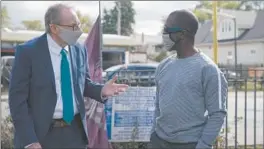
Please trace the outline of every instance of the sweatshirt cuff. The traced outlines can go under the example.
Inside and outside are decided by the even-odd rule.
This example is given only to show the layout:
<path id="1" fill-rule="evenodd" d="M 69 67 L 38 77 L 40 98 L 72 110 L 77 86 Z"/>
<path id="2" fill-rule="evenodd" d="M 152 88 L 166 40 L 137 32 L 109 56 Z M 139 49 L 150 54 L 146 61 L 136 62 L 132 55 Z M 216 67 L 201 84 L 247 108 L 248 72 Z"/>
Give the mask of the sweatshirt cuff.
<path id="1" fill-rule="evenodd" d="M 35 143 L 32 143 L 27 145 L 26 144 L 25 149 L 26 149 L 32 145 L 33 144 Z"/>

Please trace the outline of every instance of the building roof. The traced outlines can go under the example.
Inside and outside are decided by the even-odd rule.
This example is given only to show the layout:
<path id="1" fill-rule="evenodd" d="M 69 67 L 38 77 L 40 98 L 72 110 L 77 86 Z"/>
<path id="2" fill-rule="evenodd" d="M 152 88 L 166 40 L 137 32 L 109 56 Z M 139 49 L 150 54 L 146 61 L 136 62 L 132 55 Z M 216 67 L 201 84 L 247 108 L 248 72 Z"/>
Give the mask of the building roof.
<path id="1" fill-rule="evenodd" d="M 259 11 L 255 12 L 255 15 L 251 12 L 246 13 L 248 12 L 237 11 L 239 12 L 233 11 L 229 11 L 231 12 L 223 12 L 231 14 L 236 17 L 237 22 L 237 26 L 239 30 L 237 40 L 243 41 L 244 40 L 254 40 L 263 39 L 264 42 L 264 32 L 263 28 L 264 24 L 264 11 Z M 212 43 L 213 41 L 213 33 L 211 29 L 212 27 L 212 21 L 210 20 L 211 21 L 206 21 L 203 25 L 202 24 L 197 32 L 195 39 L 195 43 L 199 45 L 200 44 L 205 44 Z M 233 38 L 234 39 L 220 40 L 218 41 L 220 42 L 227 42 L 232 41 L 235 39 Z M 249 20 L 246 18 L 250 18 Z M 256 18 L 254 19 L 251 18 Z"/>
<path id="2" fill-rule="evenodd" d="M 33 38 L 40 36 L 45 33 L 42 31 L 38 31 L 24 30 L 12 31 L 2 30 L 2 34 L 1 41 L 27 41 Z M 103 43 L 104 45 L 113 46 L 136 46 L 141 45 L 141 43 L 134 40 L 134 38 L 126 36 L 115 35 L 111 34 L 103 34 Z M 84 42 L 88 35 L 87 33 L 83 33 L 79 39 L 80 42 Z"/>
<path id="3" fill-rule="evenodd" d="M 153 35 L 139 34 L 135 34 L 131 36 L 135 39 L 135 40 L 137 43 L 148 44 L 152 45 L 161 44 L 162 42 L 162 36 L 160 35 Z"/>

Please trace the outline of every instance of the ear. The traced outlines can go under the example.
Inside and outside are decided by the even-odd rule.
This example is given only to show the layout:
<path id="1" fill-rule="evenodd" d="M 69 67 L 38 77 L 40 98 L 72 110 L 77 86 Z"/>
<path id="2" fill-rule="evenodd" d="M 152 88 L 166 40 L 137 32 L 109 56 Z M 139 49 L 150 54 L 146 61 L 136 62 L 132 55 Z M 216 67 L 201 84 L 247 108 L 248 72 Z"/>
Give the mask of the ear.
<path id="1" fill-rule="evenodd" d="M 56 25 L 52 24 L 49 25 L 51 31 L 54 33 L 58 33 L 59 31 L 58 27 Z"/>
<path id="2" fill-rule="evenodd" d="M 180 32 L 180 34 L 179 38 L 182 40 L 186 39 L 185 38 L 185 36 L 186 32 Z"/>

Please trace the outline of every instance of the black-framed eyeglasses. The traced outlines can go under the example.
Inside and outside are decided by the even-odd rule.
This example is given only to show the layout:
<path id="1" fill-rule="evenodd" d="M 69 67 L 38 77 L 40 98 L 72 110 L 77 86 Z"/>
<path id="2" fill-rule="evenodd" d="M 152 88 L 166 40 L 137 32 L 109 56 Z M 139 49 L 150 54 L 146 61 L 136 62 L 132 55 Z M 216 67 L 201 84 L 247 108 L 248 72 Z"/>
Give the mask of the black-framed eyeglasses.
<path id="1" fill-rule="evenodd" d="M 73 31 L 79 30 L 81 28 L 81 24 L 67 25 L 60 24 L 56 24 L 56 25 L 64 27 L 68 27 L 72 28 Z"/>

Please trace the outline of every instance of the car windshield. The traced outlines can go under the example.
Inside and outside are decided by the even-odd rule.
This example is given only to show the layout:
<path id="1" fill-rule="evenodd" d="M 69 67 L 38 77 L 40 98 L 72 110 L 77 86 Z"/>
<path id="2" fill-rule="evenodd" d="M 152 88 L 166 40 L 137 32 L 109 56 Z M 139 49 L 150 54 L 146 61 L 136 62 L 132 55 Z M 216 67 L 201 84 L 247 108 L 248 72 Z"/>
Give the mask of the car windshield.
<path id="1" fill-rule="evenodd" d="M 105 70 L 105 72 L 110 72 L 115 71 L 121 68 L 122 67 L 124 66 L 122 65 L 116 65 L 118 66 L 113 66 Z"/>
<path id="2" fill-rule="evenodd" d="M 111 78 L 114 74 L 124 67 L 126 66 L 124 65 L 116 65 L 118 66 L 113 66 L 105 70 L 106 74 L 106 76 Z"/>

